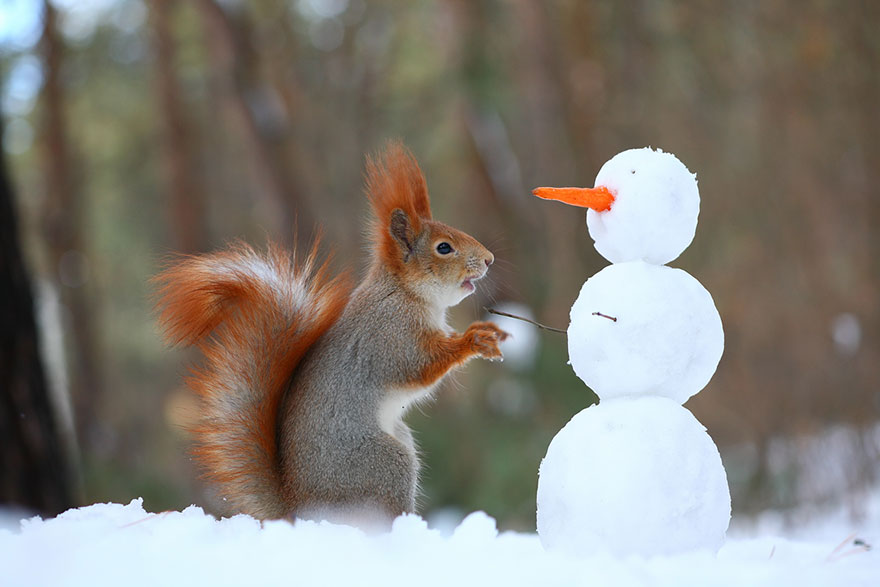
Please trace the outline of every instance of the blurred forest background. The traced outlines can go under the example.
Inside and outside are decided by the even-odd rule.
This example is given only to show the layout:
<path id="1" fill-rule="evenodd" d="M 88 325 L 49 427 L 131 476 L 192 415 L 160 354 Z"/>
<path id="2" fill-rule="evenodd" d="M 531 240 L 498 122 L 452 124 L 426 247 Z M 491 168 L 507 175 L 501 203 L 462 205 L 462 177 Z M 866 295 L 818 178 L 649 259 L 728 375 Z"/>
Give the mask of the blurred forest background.
<path id="1" fill-rule="evenodd" d="M 237 237 L 253 242 L 309 240 L 319 224 L 343 264 L 362 268 L 366 203 L 362 193 L 363 156 L 391 137 L 401 137 L 424 166 L 436 217 L 472 234 L 492 249 L 498 260 L 476 294 L 452 312 L 452 324 L 462 328 L 488 305 L 511 307 L 562 328 L 582 282 L 607 264 L 593 249 L 581 210 L 533 199 L 529 190 L 538 185 L 591 185 L 600 165 L 621 150 L 649 145 L 673 152 L 698 176 L 702 201 L 696 240 L 673 265 L 691 272 L 712 293 L 724 322 L 727 348 L 712 383 L 687 404 L 719 445 L 732 486 L 734 514 L 845 502 L 857 517 L 861 495 L 877 482 L 880 392 L 880 2 L 819 0 L 435 1 L 293 0 L 0 0 L 3 154 L 15 197 L 21 247 L 36 303 L 42 361 L 72 475 L 72 504 L 143 497 L 149 510 L 215 504 L 197 479 L 182 428 L 192 403 L 180 380 L 195 355 L 164 348 L 155 325 L 149 282 L 167 253 L 209 251 Z M 595 398 L 568 367 L 564 335 L 530 329 L 503 364 L 471 363 L 432 405 L 409 417 L 425 455 L 423 512 L 488 511 L 504 528 L 534 529 L 537 467 L 554 433 Z"/>

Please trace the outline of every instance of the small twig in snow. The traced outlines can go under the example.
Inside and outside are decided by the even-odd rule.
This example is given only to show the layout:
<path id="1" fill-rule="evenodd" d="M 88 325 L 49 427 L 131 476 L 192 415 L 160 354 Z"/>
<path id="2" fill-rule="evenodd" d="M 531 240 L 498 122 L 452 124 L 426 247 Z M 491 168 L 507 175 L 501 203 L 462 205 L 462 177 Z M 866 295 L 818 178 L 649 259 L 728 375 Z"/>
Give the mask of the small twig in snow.
<path id="1" fill-rule="evenodd" d="M 851 534 L 838 545 L 828 556 L 826 560 L 829 562 L 838 561 L 846 557 L 870 551 L 871 546 L 863 540 L 856 538 L 856 533 Z M 855 547 L 843 552 L 842 549 L 850 543 Z"/>
<path id="2" fill-rule="evenodd" d="M 829 555 L 829 559 L 843 549 L 850 541 L 856 537 L 856 533 L 852 533 L 843 540 Z"/>

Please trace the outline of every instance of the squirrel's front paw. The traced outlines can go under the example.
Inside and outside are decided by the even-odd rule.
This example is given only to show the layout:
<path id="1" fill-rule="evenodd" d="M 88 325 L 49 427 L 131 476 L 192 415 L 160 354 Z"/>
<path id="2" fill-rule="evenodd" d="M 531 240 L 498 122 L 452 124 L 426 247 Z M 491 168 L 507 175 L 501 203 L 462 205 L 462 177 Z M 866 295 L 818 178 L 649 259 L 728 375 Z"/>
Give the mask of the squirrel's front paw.
<path id="1" fill-rule="evenodd" d="M 494 361 L 499 361 L 503 360 L 503 356 L 498 346 L 498 344 L 508 338 L 509 334 L 490 322 L 475 322 L 469 326 L 466 332 L 473 350 L 480 357 Z"/>

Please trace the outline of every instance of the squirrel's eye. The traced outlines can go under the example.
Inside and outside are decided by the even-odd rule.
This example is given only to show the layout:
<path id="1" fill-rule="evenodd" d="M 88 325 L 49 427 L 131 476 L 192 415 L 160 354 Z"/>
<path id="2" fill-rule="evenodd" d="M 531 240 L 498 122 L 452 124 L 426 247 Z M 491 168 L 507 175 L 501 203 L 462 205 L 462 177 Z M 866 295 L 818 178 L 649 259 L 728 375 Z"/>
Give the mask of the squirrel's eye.
<path id="1" fill-rule="evenodd" d="M 452 246 L 446 242 L 442 242 L 437 245 L 436 249 L 439 254 L 444 255 L 450 254 L 453 250 Z"/>

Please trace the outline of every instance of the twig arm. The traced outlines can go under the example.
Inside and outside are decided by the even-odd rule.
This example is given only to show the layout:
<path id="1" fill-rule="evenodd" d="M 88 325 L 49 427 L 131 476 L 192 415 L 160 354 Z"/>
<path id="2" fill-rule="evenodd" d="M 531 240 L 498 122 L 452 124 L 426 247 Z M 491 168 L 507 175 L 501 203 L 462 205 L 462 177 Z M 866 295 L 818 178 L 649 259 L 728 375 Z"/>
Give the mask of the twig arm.
<path id="1" fill-rule="evenodd" d="M 504 312 L 488 307 L 484 307 L 484 310 L 491 314 L 499 315 L 523 321 L 531 324 L 539 328 L 558 333 L 567 334 L 566 330 L 550 327 L 539 323 L 533 320 L 527 318 Z"/>

